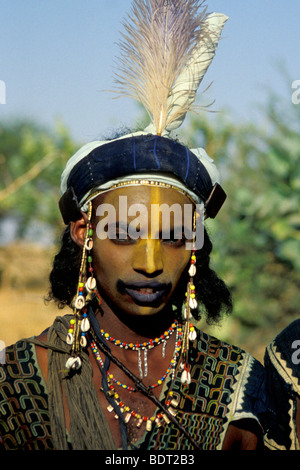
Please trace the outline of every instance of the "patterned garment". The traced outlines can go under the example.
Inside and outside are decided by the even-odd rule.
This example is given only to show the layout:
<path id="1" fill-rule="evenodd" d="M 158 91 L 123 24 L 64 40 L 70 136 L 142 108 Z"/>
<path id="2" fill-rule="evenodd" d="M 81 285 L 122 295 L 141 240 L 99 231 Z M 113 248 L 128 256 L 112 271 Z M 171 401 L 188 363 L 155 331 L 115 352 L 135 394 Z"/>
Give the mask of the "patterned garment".
<path id="1" fill-rule="evenodd" d="M 36 450 L 42 450 L 53 449 L 48 408 L 48 402 L 46 390 L 46 385 L 38 367 L 37 360 L 35 353 L 35 347 L 31 344 L 24 341 L 20 341 L 16 345 L 6 348 L 6 363 L 0 369 L 0 450 L 2 445 L 5 449 Z"/>
<path id="2" fill-rule="evenodd" d="M 204 450 L 212 450 L 221 449 L 229 424 L 242 419 L 255 419 L 263 429 L 265 418 L 266 405 L 265 398 L 265 379 L 263 366 L 251 356 L 239 348 L 227 344 L 200 331 L 198 337 L 191 349 L 191 382 L 186 393 L 181 383 L 178 373 L 171 388 L 175 398 L 180 397 L 177 416 L 193 438 L 200 444 L 200 448 Z M 177 429 L 174 425 L 170 424 L 159 428 L 155 428 L 151 433 L 147 433 L 140 445 L 140 449 L 165 449 L 169 450 L 182 449 L 193 449 L 188 440 Z"/>
<path id="3" fill-rule="evenodd" d="M 270 422 L 269 427 L 265 435 L 265 446 L 270 449 L 277 450 L 300 450 L 299 441 L 297 435 L 296 421 L 297 401 L 300 397 L 300 320 L 296 320 L 279 334 L 266 350 L 265 358 L 266 380 L 266 390 L 269 397 L 270 409 Z"/>
<path id="4" fill-rule="evenodd" d="M 198 337 L 190 351 L 191 355 L 191 373 L 192 379 L 188 389 L 184 390 L 178 373 L 172 385 L 174 397 L 180 397 L 180 402 L 177 408 L 177 417 L 203 450 L 221 449 L 229 424 L 237 420 L 250 418 L 262 427 L 265 413 L 265 379 L 263 366 L 251 356 L 237 347 L 226 344 L 202 332 L 198 332 Z M 51 437 L 51 427 L 48 409 L 48 391 L 37 362 L 34 345 L 25 341 L 21 341 L 7 349 L 6 364 L 0 368 L 0 435 L 4 449 L 54 449 Z M 192 449 L 190 442 L 171 422 L 160 427 L 155 426 L 152 431 L 146 431 L 142 440 L 134 447 L 139 449 L 182 450 Z M 169 384 L 166 380 L 160 398 L 165 395 Z"/>

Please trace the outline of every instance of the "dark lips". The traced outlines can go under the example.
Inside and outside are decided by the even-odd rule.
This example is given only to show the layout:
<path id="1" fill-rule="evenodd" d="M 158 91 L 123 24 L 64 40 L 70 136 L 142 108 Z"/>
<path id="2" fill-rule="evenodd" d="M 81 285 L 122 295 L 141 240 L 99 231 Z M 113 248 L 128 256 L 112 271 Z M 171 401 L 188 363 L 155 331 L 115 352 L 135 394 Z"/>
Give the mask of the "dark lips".
<path id="1" fill-rule="evenodd" d="M 147 283 L 143 282 L 139 282 L 130 284 L 126 284 L 119 280 L 119 290 L 128 294 L 135 302 L 145 304 L 151 304 L 159 301 L 169 290 L 170 286 L 164 283 L 152 282 Z"/>

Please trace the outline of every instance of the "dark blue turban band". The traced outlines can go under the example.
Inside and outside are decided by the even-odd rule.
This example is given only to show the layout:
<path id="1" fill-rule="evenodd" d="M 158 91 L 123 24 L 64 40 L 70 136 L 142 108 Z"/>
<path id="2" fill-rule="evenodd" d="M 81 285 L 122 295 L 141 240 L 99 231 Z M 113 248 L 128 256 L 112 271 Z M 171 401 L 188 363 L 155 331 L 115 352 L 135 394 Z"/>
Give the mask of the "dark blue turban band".
<path id="1" fill-rule="evenodd" d="M 159 136 L 150 134 L 129 137 L 112 141 L 95 148 L 71 168 L 67 183 L 67 190 L 60 200 L 60 207 L 65 223 L 78 219 L 81 214 L 78 203 L 89 191 L 111 180 L 131 175 L 138 175 L 142 173 L 159 173 L 177 177 L 187 188 L 195 193 L 206 204 L 206 217 L 214 217 L 227 197 L 221 187 L 217 184 L 213 186 L 211 179 L 205 167 L 193 152 L 186 147 L 175 141 Z"/>

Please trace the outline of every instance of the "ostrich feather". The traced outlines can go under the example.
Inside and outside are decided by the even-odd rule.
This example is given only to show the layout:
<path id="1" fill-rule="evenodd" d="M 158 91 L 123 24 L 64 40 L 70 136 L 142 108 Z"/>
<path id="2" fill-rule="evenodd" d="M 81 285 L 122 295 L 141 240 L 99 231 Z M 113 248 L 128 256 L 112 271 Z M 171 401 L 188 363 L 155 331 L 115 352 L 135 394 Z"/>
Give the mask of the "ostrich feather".
<path id="1" fill-rule="evenodd" d="M 129 96 L 140 102 L 148 112 L 151 120 L 150 128 L 155 132 L 160 135 L 180 126 L 186 114 L 191 108 L 195 100 L 198 87 L 213 57 L 219 37 L 221 18 L 217 16 L 207 15 L 207 9 L 200 0 L 133 0 L 132 10 L 124 24 L 125 32 L 122 33 L 122 40 L 119 44 L 121 53 L 118 64 L 118 70 L 115 74 L 116 91 L 123 95 Z M 210 31 L 211 23 L 215 27 Z"/>

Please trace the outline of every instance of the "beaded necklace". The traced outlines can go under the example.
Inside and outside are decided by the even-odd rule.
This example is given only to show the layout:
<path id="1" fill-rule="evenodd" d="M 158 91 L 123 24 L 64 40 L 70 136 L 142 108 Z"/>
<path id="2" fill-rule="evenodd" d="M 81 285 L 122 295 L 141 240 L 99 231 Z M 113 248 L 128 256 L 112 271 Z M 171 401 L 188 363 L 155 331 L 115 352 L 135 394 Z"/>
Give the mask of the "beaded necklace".
<path id="1" fill-rule="evenodd" d="M 167 340 L 173 332 L 178 325 L 177 319 L 172 324 L 170 328 L 164 332 L 161 336 L 154 339 L 155 340 L 151 339 L 147 342 L 140 343 L 124 342 L 116 339 L 107 333 L 102 329 L 100 331 L 102 336 L 107 340 L 122 348 L 134 350 L 145 349 L 151 349 L 156 346 Z"/>
<path id="2" fill-rule="evenodd" d="M 149 386 L 150 390 L 151 389 L 155 388 L 162 384 L 170 372 L 172 371 L 172 379 L 173 381 L 177 360 L 180 352 L 182 339 L 182 329 L 180 325 L 179 326 L 177 322 L 172 325 L 173 328 L 173 325 L 177 327 L 176 340 L 174 353 L 169 366 L 167 370 L 161 378 L 155 383 Z M 124 384 L 118 380 L 107 370 L 107 376 L 110 381 L 116 384 L 124 389 L 131 391 L 138 391 L 134 387 Z M 104 364 L 99 351 L 95 340 L 91 340 L 90 344 L 92 351 L 97 361 L 103 369 Z"/>
<path id="3" fill-rule="evenodd" d="M 147 342 L 140 343 L 124 342 L 116 339 L 102 329 L 101 328 L 100 332 L 103 338 L 121 348 L 127 349 L 134 350 L 138 352 L 138 363 L 140 378 L 146 377 L 148 373 L 148 350 L 149 350 L 163 343 L 162 353 L 162 357 L 165 358 L 165 350 L 167 341 L 173 333 L 178 326 L 177 319 L 172 324 L 170 328 L 163 333 L 160 337 L 156 337 L 155 339 L 151 339 Z M 144 372 L 142 369 L 142 352 L 143 350 L 144 362 Z"/>
<path id="4" fill-rule="evenodd" d="M 155 423 L 159 428 L 163 422 L 170 423 L 170 420 L 165 413 L 157 413 L 150 417 L 144 416 L 136 412 L 123 402 L 114 388 L 114 384 L 116 384 L 122 388 L 134 392 L 138 391 L 135 387 L 129 386 L 120 382 L 107 370 L 107 377 L 109 390 L 107 394 L 114 399 L 124 417 L 125 424 L 129 423 L 130 419 L 133 418 L 138 421 L 136 425 L 139 429 L 144 424 L 146 424 L 146 430 L 150 431 Z M 147 388 L 151 389 L 156 388 L 163 383 L 170 372 L 172 372 L 172 382 L 174 379 L 177 360 L 181 350 L 182 338 L 182 328 L 176 320 L 172 325 L 168 332 L 173 332 L 176 326 L 176 339 L 174 352 L 169 366 L 162 378 Z M 104 364 L 102 359 L 94 337 L 89 340 L 90 345 L 95 358 L 99 366 L 103 371 Z M 168 411 L 175 417 L 177 413 L 174 408 L 178 405 L 178 401 L 173 396 L 173 392 L 169 391 L 168 396 L 165 403 L 168 408 Z M 106 409 L 110 412 L 114 411 L 113 405 L 108 405 Z M 117 420 L 119 415 L 114 415 Z M 167 338 L 166 332 L 163 336 Z M 155 344 L 159 344 L 156 341 Z"/>
<path id="5" fill-rule="evenodd" d="M 150 432 L 154 423 L 159 427 L 162 425 L 163 421 L 168 424 L 170 423 L 170 420 L 166 414 L 160 412 L 156 413 L 150 417 L 144 416 L 138 413 L 133 410 L 122 401 L 118 393 L 114 389 L 112 385 L 110 385 L 108 394 L 114 399 L 116 403 L 119 407 L 122 414 L 124 414 L 124 420 L 127 425 L 133 417 L 137 422 L 136 427 L 139 428 L 144 424 L 146 424 L 146 430 Z M 177 412 L 174 408 L 178 405 L 179 401 L 175 398 L 173 398 L 173 393 L 174 392 L 170 391 L 166 400 L 164 404 L 168 407 L 168 411 L 174 416 L 176 416 Z M 111 413 L 114 409 L 112 405 L 108 405 L 107 410 Z M 118 419 L 118 415 L 115 415 L 115 419 Z"/>

